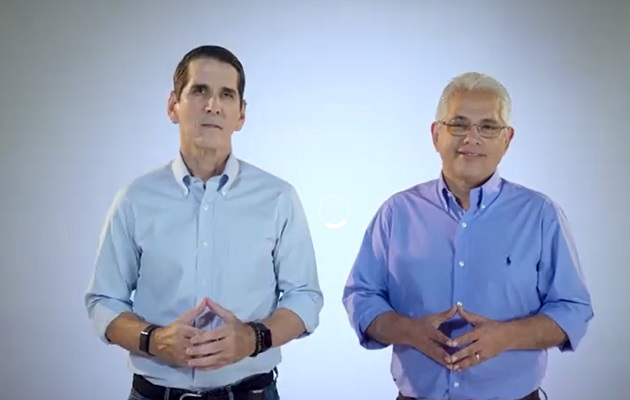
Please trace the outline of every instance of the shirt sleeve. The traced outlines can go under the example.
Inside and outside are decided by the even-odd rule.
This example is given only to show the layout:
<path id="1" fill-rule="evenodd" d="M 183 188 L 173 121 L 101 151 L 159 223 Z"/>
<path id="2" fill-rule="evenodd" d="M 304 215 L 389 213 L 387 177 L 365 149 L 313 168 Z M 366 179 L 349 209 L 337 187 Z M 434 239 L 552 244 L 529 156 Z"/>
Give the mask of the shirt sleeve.
<path id="1" fill-rule="evenodd" d="M 131 294 L 135 288 L 138 276 L 140 254 L 133 240 L 133 214 L 125 191 L 121 190 L 117 194 L 108 212 L 98 241 L 97 254 L 94 269 L 85 296 L 85 304 L 89 318 L 99 338 L 107 344 L 112 344 L 106 336 L 106 331 L 109 325 L 120 313 L 132 310 Z"/>
<path id="2" fill-rule="evenodd" d="M 306 216 L 298 195 L 294 188 L 290 186 L 288 190 L 284 192 L 280 199 L 278 206 L 280 233 L 274 252 L 274 264 L 280 296 L 278 307 L 289 309 L 299 316 L 307 328 L 300 338 L 310 335 L 319 326 L 319 316 L 323 306 L 323 295 L 319 284 L 316 260 L 311 236 Z"/>
<path id="3" fill-rule="evenodd" d="M 386 202 L 378 211 L 369 224 L 364 235 L 359 251 L 343 290 L 342 301 L 347 313 L 351 325 L 359 339 L 360 345 L 367 349 L 380 349 L 388 346 L 372 339 L 366 333 L 368 326 L 380 315 L 393 309 L 390 304 L 388 293 L 388 259 L 391 218 L 391 209 Z"/>
<path id="4" fill-rule="evenodd" d="M 548 201 L 543 214 L 543 244 L 542 255 L 539 267 L 539 284 L 538 288 L 543 304 L 540 312 L 554 320 L 567 335 L 568 340 L 558 347 L 560 351 L 574 351 L 586 333 L 588 325 L 594 315 L 589 292 L 586 285 L 576 247 L 565 215 L 562 208 Z"/>

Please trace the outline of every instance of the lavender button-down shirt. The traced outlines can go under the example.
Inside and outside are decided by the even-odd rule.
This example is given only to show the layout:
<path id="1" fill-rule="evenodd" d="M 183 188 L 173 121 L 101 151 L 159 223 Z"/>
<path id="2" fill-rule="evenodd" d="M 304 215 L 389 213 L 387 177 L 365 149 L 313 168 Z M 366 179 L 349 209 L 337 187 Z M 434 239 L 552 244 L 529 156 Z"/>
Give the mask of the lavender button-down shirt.
<path id="1" fill-rule="evenodd" d="M 367 336 L 366 329 L 377 316 L 389 310 L 410 317 L 419 317 L 448 310 L 457 303 L 472 312 L 500 321 L 522 318 L 541 313 L 555 320 L 568 336 L 568 341 L 560 347 L 559 351 L 574 351 L 583 337 L 594 314 L 573 241 L 563 211 L 545 195 L 503 179 L 496 172 L 486 184 L 470 192 L 471 207 L 464 212 L 447 188 L 442 178 L 417 185 L 392 196 L 380 208 L 369 225 L 343 293 L 343 303 L 362 346 L 368 349 L 380 349 L 386 347 Z M 483 400 L 498 399 L 518 399 L 538 388 L 545 375 L 547 364 L 547 350 L 510 351 L 460 372 L 450 371 L 410 346 L 394 345 L 391 369 L 395 383 L 404 395 L 418 398 Z M 457 315 L 443 326 L 445 333 L 453 339 L 473 328 Z"/>

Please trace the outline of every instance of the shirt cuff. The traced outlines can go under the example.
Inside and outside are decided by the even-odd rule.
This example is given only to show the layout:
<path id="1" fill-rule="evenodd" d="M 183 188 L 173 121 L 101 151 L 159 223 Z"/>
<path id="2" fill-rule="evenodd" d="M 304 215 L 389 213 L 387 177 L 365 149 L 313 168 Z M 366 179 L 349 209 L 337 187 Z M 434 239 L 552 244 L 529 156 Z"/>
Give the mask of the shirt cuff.
<path id="1" fill-rule="evenodd" d="M 358 316 L 358 321 L 355 329 L 361 346 L 367 349 L 372 350 L 382 349 L 388 347 L 388 346 L 373 339 L 367 335 L 367 330 L 370 324 L 380 315 L 386 312 L 394 311 L 385 301 L 381 301 L 374 303 Z"/>
<path id="2" fill-rule="evenodd" d="M 567 340 L 557 348 L 562 352 L 570 351 L 571 352 L 575 351 L 586 332 L 587 324 L 587 319 L 582 317 L 581 313 L 575 310 L 570 306 L 557 303 L 543 305 L 541 313 L 552 319 L 564 332 L 567 336 Z"/>
<path id="3" fill-rule="evenodd" d="M 319 324 L 319 315 L 323 305 L 322 295 L 301 292 L 303 293 L 291 293 L 283 295 L 278 303 L 278 307 L 288 309 L 295 313 L 301 319 L 305 326 L 305 332 L 298 337 L 301 338 L 309 335 L 315 331 Z"/>
<path id="4" fill-rule="evenodd" d="M 90 319 L 99 338 L 106 344 L 112 344 L 110 340 L 107 338 L 106 333 L 107 329 L 113 320 L 123 312 L 132 312 L 130 305 L 116 300 L 108 299 L 102 299 L 88 308 Z"/>

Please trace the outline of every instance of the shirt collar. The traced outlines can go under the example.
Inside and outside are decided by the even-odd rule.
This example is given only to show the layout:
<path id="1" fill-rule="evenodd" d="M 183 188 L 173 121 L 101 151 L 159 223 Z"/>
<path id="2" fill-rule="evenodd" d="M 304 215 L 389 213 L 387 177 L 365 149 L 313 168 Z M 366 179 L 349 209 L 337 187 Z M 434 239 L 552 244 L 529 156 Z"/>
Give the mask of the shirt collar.
<path id="1" fill-rule="evenodd" d="M 493 174 L 484 184 L 479 187 L 472 189 L 470 193 L 471 207 L 485 209 L 494 201 L 500 192 L 502 180 L 498 170 L 493 173 Z M 450 201 L 456 201 L 455 196 L 451 193 L 446 184 L 443 173 L 441 173 L 438 182 L 438 189 L 439 197 L 443 207 L 448 211 L 450 208 Z"/>
<path id="2" fill-rule="evenodd" d="M 239 160 L 230 152 L 224 170 L 220 177 L 218 188 L 222 195 L 227 195 L 237 176 L 240 168 Z M 184 195 L 187 196 L 190 191 L 189 187 L 192 177 L 183 159 L 181 152 L 179 152 L 172 163 L 172 170 L 177 183 L 182 190 Z"/>

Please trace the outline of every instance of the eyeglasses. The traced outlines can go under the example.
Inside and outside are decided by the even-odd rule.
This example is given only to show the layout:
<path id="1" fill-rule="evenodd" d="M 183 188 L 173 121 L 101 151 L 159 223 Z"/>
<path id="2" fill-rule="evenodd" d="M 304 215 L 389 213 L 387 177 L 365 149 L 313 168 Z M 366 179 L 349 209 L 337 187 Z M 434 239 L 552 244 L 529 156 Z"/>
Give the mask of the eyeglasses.
<path id="1" fill-rule="evenodd" d="M 465 136 L 469 133 L 473 126 L 477 128 L 479 135 L 484 138 L 497 138 L 503 130 L 509 127 L 496 124 L 486 122 L 486 123 L 477 124 L 464 122 L 457 122 L 449 123 L 442 121 L 436 121 L 439 123 L 447 127 L 447 131 L 454 136 Z"/>

